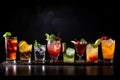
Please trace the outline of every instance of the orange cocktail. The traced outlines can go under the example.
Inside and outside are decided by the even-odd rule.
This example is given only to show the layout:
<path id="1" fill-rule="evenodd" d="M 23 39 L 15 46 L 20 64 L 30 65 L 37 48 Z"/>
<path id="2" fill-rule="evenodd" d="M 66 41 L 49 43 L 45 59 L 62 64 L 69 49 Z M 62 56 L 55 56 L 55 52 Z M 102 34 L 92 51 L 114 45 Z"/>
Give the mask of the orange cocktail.
<path id="1" fill-rule="evenodd" d="M 111 38 L 107 40 L 102 40 L 101 47 L 102 47 L 102 51 L 103 59 L 109 59 L 107 60 L 112 59 L 114 58 L 115 44 L 115 40 L 112 40 Z"/>

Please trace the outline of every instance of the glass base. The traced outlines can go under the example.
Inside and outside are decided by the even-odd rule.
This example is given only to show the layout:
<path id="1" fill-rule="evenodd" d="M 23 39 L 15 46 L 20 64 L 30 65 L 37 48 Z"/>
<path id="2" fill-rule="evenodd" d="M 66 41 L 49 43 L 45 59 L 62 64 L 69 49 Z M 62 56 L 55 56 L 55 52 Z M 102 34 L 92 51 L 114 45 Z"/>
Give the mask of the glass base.
<path id="1" fill-rule="evenodd" d="M 57 60 L 50 60 L 50 63 L 57 63 L 59 61 Z"/>
<path id="2" fill-rule="evenodd" d="M 21 60 L 19 61 L 23 64 L 27 64 L 31 63 L 31 60 Z"/>
<path id="3" fill-rule="evenodd" d="M 45 60 L 35 60 L 36 63 L 45 63 Z"/>
<path id="4" fill-rule="evenodd" d="M 85 63 L 85 60 L 78 60 L 75 62 L 80 63 Z"/>
<path id="5" fill-rule="evenodd" d="M 113 59 L 103 59 L 103 62 L 106 63 L 113 63 Z"/>
<path id="6" fill-rule="evenodd" d="M 6 64 L 15 64 L 16 62 L 16 60 L 6 60 Z"/>

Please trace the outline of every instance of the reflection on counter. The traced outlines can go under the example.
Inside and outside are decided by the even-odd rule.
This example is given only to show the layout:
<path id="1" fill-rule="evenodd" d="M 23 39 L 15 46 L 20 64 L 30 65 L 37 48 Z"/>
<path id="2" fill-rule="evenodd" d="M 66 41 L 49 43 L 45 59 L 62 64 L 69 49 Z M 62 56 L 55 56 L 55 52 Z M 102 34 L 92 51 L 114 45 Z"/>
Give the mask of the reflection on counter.
<path id="1" fill-rule="evenodd" d="M 114 73 L 113 66 L 102 66 L 102 71 L 103 75 L 113 75 Z"/>
<path id="2" fill-rule="evenodd" d="M 44 65 L 39 66 L 35 65 L 32 67 L 32 74 L 35 75 L 45 75 L 45 72 L 46 70 Z"/>
<path id="3" fill-rule="evenodd" d="M 75 73 L 75 66 L 63 66 L 63 75 L 74 75 Z"/>
<path id="4" fill-rule="evenodd" d="M 119 66 L 115 67 L 117 66 L 95 66 L 96 65 L 92 66 L 83 66 L 79 65 L 81 66 L 67 65 L 2 65 L 4 66 L 0 66 L 0 70 L 1 74 L 0 72 L 1 75 L 10 76 L 34 76 L 38 75 L 41 76 L 52 75 L 56 76 L 57 75 L 69 75 L 67 76 L 76 75 L 78 76 L 85 75 L 89 76 L 94 75 L 94 76 L 101 75 L 114 75 L 118 73 L 120 73 L 118 69 L 119 69 Z"/>
<path id="5" fill-rule="evenodd" d="M 17 70 L 18 75 L 22 76 L 20 75 L 24 76 L 28 76 L 31 75 L 31 65 L 20 65 L 22 66 L 18 65 Z"/>
<path id="6" fill-rule="evenodd" d="M 5 68 L 5 75 L 8 76 L 16 76 L 17 75 L 16 72 L 16 65 L 7 65 Z"/>
<path id="7" fill-rule="evenodd" d="M 86 75 L 98 75 L 98 66 L 86 66 Z"/>

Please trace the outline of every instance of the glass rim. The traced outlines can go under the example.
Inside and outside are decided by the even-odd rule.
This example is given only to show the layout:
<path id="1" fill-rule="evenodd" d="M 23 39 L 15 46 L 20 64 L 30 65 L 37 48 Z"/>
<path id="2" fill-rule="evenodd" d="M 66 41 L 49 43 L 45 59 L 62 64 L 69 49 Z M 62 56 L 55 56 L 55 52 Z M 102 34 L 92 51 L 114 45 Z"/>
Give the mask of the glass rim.
<path id="1" fill-rule="evenodd" d="M 11 37 L 7 38 L 4 39 L 11 39 L 12 38 L 13 39 L 17 39 L 19 37 Z"/>

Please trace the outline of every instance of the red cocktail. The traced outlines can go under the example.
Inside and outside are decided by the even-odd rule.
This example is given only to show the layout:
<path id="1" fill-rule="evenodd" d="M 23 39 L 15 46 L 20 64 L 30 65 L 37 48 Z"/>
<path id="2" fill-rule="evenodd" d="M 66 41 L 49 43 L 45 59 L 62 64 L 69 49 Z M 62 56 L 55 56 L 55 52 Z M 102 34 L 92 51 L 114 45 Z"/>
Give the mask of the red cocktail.
<path id="1" fill-rule="evenodd" d="M 61 43 L 60 39 L 56 39 L 52 41 L 48 41 L 47 46 L 48 52 L 53 61 L 57 60 L 59 55 L 60 55 L 61 47 Z"/>
<path id="2" fill-rule="evenodd" d="M 79 58 L 78 62 L 83 62 L 82 57 L 84 55 L 87 43 L 84 39 L 79 40 L 81 41 L 75 40 L 77 41 L 70 41 L 75 44 L 74 45 L 77 55 Z"/>
<path id="3" fill-rule="evenodd" d="M 11 37 L 9 38 L 5 38 L 5 42 L 6 54 L 6 60 L 15 60 L 16 59 L 17 47 L 17 37 Z"/>

